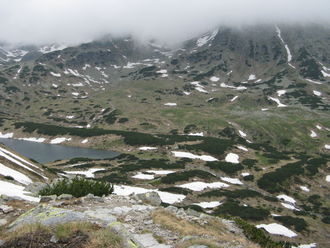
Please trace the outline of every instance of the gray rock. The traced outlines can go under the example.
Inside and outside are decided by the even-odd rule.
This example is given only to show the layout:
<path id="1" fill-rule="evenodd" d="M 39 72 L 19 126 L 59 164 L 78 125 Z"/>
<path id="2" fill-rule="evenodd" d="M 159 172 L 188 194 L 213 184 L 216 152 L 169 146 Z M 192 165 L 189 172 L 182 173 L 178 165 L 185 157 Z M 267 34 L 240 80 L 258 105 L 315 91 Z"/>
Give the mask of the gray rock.
<path id="1" fill-rule="evenodd" d="M 165 208 L 167 209 L 165 210 L 167 210 L 175 214 L 177 213 L 178 209 L 177 207 L 173 206 L 169 206 Z"/>
<path id="2" fill-rule="evenodd" d="M 158 206 L 161 205 L 161 199 L 157 192 L 146 192 L 148 193 L 138 194 L 137 193 L 136 197 L 146 203 L 150 204 L 154 206 Z"/>
<path id="3" fill-rule="evenodd" d="M 146 248 L 169 248 L 172 247 L 164 244 L 161 244 L 154 238 L 152 233 L 149 233 L 145 234 L 135 234 L 134 237 L 137 240 Z"/>
<path id="4" fill-rule="evenodd" d="M 14 208 L 10 206 L 6 205 L 0 205 L 0 211 L 1 211 L 6 214 L 11 212 L 14 211 Z"/>
<path id="5" fill-rule="evenodd" d="M 60 197 L 59 195 L 57 199 L 60 200 L 70 200 L 74 197 L 70 194 L 61 194 Z"/>
<path id="6" fill-rule="evenodd" d="M 46 196 L 41 196 L 40 201 L 40 203 L 51 202 L 49 201 L 54 201 L 58 198 L 57 197 L 56 195 L 50 195 Z"/>
<path id="7" fill-rule="evenodd" d="M 99 208 L 101 209 L 95 209 L 87 211 L 86 211 L 83 213 L 90 217 L 96 219 L 98 219 L 102 221 L 107 225 L 109 225 L 109 224 L 117 221 L 117 218 L 111 214 L 111 210 L 107 209 Z"/>
<path id="8" fill-rule="evenodd" d="M 9 225 L 10 230 L 14 230 L 26 224 L 40 223 L 41 225 L 50 226 L 71 222 L 83 221 L 87 221 L 88 219 L 85 214 L 65 209 L 57 208 L 47 205 L 38 205 L 38 206 L 30 210 L 22 215 Z"/>
<path id="9" fill-rule="evenodd" d="M 108 226 L 110 229 L 112 231 L 121 237 L 121 238 L 123 242 L 123 248 L 146 248 L 130 233 L 122 223 L 118 222 L 113 222 Z"/>
<path id="10" fill-rule="evenodd" d="M 196 217 L 200 217 L 200 213 L 192 209 L 188 208 L 186 212 L 188 213 L 186 214 Z"/>
<path id="11" fill-rule="evenodd" d="M 0 219 L 0 227 L 6 225 L 8 222 L 6 219 Z"/>
<path id="12" fill-rule="evenodd" d="M 104 198 L 103 197 L 95 196 L 93 194 L 90 194 L 86 195 L 84 198 L 83 196 L 83 201 L 91 201 L 104 202 Z"/>
<path id="13" fill-rule="evenodd" d="M 58 243 L 59 239 L 55 236 L 57 235 L 53 235 L 50 240 L 50 242 L 55 243 L 55 244 Z"/>
<path id="14" fill-rule="evenodd" d="M 4 245 L 5 243 L 5 241 L 4 240 L 0 240 L 0 247 Z"/>
<path id="15" fill-rule="evenodd" d="M 189 248 L 210 248 L 208 246 L 202 245 L 194 245 L 192 246 L 187 247 Z"/>
<path id="16" fill-rule="evenodd" d="M 28 185 L 23 189 L 26 191 L 28 191 L 36 195 L 38 195 L 39 191 L 46 187 L 48 185 L 45 183 L 39 182 L 35 182 L 33 183 L 32 183 Z"/>

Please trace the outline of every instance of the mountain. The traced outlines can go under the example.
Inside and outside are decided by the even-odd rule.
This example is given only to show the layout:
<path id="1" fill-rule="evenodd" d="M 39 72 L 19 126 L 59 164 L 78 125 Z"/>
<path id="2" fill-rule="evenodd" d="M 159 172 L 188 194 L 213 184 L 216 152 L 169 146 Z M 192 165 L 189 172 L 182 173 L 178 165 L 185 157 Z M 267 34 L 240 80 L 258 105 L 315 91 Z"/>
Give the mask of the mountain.
<path id="1" fill-rule="evenodd" d="M 115 184 L 115 194 L 126 195 L 133 193 L 157 192 L 164 205 L 173 205 L 179 208 L 190 208 L 216 216 L 238 217 L 254 226 L 265 230 L 276 241 L 290 242 L 292 247 L 302 244 L 317 243 L 318 247 L 327 247 L 329 235 L 329 129 L 330 31 L 328 27 L 312 25 L 263 25 L 238 28 L 221 27 L 191 39 L 173 48 L 160 45 L 155 41 L 145 42 L 137 41 L 132 37 L 108 37 L 75 46 L 52 44 L 45 46 L 28 48 L 3 49 L 0 70 L 0 128 L 2 136 L 42 141 L 48 143 L 55 139 L 66 145 L 115 150 L 123 153 L 116 158 L 96 160 L 85 158 L 50 163 L 45 167 L 57 172 L 58 177 L 80 174 L 90 176 L 96 180 L 105 180 Z M 274 232 L 274 225 L 283 225 L 290 230 L 283 233 Z M 27 51 L 24 55 L 9 56 L 16 49 Z"/>

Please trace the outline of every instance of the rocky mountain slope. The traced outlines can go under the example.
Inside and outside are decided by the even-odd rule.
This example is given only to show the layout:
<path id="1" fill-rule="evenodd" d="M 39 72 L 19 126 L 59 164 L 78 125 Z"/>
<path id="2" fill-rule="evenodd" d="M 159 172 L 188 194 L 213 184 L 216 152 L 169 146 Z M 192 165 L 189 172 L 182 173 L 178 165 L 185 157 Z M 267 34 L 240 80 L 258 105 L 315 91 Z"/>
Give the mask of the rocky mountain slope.
<path id="1" fill-rule="evenodd" d="M 329 148 L 329 123 L 330 32 L 328 28 L 316 25 L 298 26 L 269 26 L 247 27 L 240 29 L 220 28 L 190 40 L 174 49 L 170 49 L 153 42 L 142 44 L 130 37 L 120 38 L 107 38 L 73 47 L 66 47 L 55 45 L 42 48 L 30 47 L 1 50 L 0 81 L 0 137 L 11 138 L 21 138 L 33 141 L 71 145 L 115 150 L 123 153 L 114 159 L 96 160 L 84 158 L 53 162 L 46 166 L 60 177 L 77 174 L 114 183 L 116 195 L 156 192 L 163 203 L 180 208 L 189 208 L 215 216 L 239 217 L 256 227 L 261 228 L 275 240 L 303 244 L 317 243 L 317 247 L 327 247 L 329 236 Z M 7 166 L 29 176 L 29 170 L 19 169 L 10 162 Z M 44 180 L 33 174 L 33 180 Z M 0 154 L 0 159 L 5 159 L 4 154 Z"/>

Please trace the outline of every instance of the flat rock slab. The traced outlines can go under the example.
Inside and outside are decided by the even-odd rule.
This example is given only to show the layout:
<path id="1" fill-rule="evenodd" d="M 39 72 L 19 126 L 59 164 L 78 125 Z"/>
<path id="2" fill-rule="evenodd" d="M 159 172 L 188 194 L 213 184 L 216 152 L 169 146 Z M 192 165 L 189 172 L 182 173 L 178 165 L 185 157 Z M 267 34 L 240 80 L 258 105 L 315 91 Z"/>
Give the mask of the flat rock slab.
<path id="1" fill-rule="evenodd" d="M 137 240 L 146 248 L 171 248 L 172 246 L 161 244 L 155 239 L 151 233 L 147 233 L 149 234 L 135 234 L 134 237 Z"/>
<path id="2" fill-rule="evenodd" d="M 110 223 L 118 221 L 116 217 L 112 215 L 112 211 L 108 209 L 99 208 L 99 209 L 85 211 L 84 214 L 85 214 L 90 217 L 95 219 L 99 219 L 100 220 L 106 224 L 110 224 Z"/>
<path id="3" fill-rule="evenodd" d="M 89 220 L 85 214 L 66 209 L 56 208 L 49 206 L 40 205 L 32 209 L 22 215 L 12 223 L 9 226 L 12 231 L 19 227 L 26 224 L 40 223 L 41 224 L 47 226 L 79 221 L 84 221 Z"/>

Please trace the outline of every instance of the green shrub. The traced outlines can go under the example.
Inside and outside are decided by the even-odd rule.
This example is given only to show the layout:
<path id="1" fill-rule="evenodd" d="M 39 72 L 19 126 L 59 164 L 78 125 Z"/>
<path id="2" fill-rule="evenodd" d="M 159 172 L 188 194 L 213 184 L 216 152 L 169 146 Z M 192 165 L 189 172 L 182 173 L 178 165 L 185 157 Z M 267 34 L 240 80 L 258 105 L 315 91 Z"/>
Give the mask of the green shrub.
<path id="1" fill-rule="evenodd" d="M 173 184 L 180 181 L 187 181 L 191 178 L 198 177 L 196 178 L 205 179 L 210 179 L 215 178 L 217 177 L 208 172 L 201 170 L 199 170 L 195 169 L 197 170 L 192 170 L 174 173 L 169 174 L 165 176 L 160 179 L 160 182 L 166 184 Z"/>
<path id="2" fill-rule="evenodd" d="M 188 194 L 193 192 L 191 190 L 179 187 L 165 187 L 167 188 L 162 188 L 158 190 L 162 191 L 178 194 L 188 195 Z"/>
<path id="3" fill-rule="evenodd" d="M 217 208 L 214 212 L 215 215 L 228 215 L 236 217 L 239 217 L 245 220 L 249 220 L 258 221 L 266 219 L 269 215 L 270 214 L 268 210 L 260 208 L 256 208 L 249 206 L 241 206 L 235 201 L 231 201 L 231 200 L 226 202 Z"/>
<path id="4" fill-rule="evenodd" d="M 258 186 L 263 189 L 271 193 L 273 193 L 278 192 L 282 190 L 282 183 L 291 177 L 295 175 L 299 175 L 304 173 L 304 168 L 302 167 L 304 163 L 304 161 L 299 161 L 297 162 L 288 164 L 277 169 L 273 172 L 270 172 L 263 175 L 257 182 Z"/>
<path id="5" fill-rule="evenodd" d="M 296 231 L 300 232 L 307 229 L 307 225 L 308 226 L 305 220 L 301 218 L 298 218 L 290 216 L 275 216 L 277 217 L 272 217 L 276 220 L 280 222 L 284 225 L 288 227 L 289 227 L 293 226 Z"/>
<path id="6" fill-rule="evenodd" d="M 324 223 L 329 224 L 330 224 L 330 216 L 325 216 L 327 217 L 323 217 L 321 221 Z"/>
<path id="7" fill-rule="evenodd" d="M 234 219 L 236 223 L 243 231 L 245 236 L 250 240 L 254 242 L 259 244 L 261 247 L 266 248 L 291 248 L 292 246 L 290 243 L 281 241 L 282 242 L 277 242 L 272 240 L 262 229 L 259 229 L 243 220 L 238 218 Z"/>
<path id="8" fill-rule="evenodd" d="M 253 197 L 262 197 L 262 196 L 259 192 L 247 189 L 240 189 L 238 190 L 231 191 L 227 190 L 213 190 L 203 193 L 198 196 L 203 197 L 218 197 L 225 196 L 228 198 L 237 198 L 241 199 Z"/>
<path id="9" fill-rule="evenodd" d="M 63 179 L 53 184 L 49 185 L 40 191 L 38 195 L 56 195 L 58 196 L 62 194 L 70 194 L 76 197 L 80 197 L 85 196 L 90 193 L 96 196 L 110 195 L 113 191 L 113 185 L 107 182 L 91 180 L 80 177 L 76 177 L 71 180 L 67 179 Z"/>
<path id="10" fill-rule="evenodd" d="M 208 167 L 215 170 L 220 170 L 228 174 L 232 174 L 236 173 L 236 172 L 244 169 L 244 167 L 240 164 L 236 164 L 230 163 L 228 162 L 219 161 L 215 162 L 207 162 L 206 165 Z"/>

